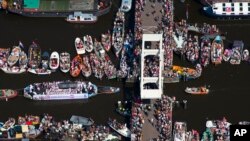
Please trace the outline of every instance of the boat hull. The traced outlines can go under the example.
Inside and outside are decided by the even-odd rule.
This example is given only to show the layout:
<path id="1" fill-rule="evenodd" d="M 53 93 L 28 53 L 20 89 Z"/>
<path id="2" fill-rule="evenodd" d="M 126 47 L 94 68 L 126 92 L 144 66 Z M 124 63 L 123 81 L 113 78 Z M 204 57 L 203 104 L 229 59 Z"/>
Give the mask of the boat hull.
<path id="1" fill-rule="evenodd" d="M 88 99 L 89 97 L 90 96 L 86 93 L 82 93 L 84 94 L 68 94 L 52 95 L 34 95 L 32 99 L 33 100 L 67 100 L 82 99 Z M 30 99 L 29 95 L 25 94 L 27 93 L 25 91 L 24 96 L 25 97 Z"/>
<path id="2" fill-rule="evenodd" d="M 29 72 L 33 74 L 42 75 L 50 75 L 51 74 L 51 70 L 46 70 L 43 72 L 39 72 L 39 69 L 33 69 L 29 68 L 28 71 Z"/>
<path id="3" fill-rule="evenodd" d="M 25 68 L 21 68 L 17 67 L 17 69 L 13 69 L 8 67 L 3 67 L 5 68 L 1 68 L 3 72 L 7 73 L 8 74 L 19 74 L 27 72 L 26 71 L 26 69 Z"/>

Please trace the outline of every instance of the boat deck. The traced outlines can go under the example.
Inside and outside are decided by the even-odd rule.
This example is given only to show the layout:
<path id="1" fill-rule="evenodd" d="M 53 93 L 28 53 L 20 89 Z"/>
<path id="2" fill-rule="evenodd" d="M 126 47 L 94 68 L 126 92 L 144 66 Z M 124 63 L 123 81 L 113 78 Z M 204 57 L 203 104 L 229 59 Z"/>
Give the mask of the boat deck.
<path id="1" fill-rule="evenodd" d="M 79 11 L 94 10 L 95 8 L 95 0 L 23 0 L 23 6 L 24 10 L 35 10 L 33 9 L 40 11 Z"/>

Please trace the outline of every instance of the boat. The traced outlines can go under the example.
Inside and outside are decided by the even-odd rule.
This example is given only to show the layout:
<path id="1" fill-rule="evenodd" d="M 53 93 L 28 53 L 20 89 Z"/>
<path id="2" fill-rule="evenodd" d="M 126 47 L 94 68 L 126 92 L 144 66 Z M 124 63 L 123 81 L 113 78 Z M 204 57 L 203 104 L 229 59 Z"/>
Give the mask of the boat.
<path id="1" fill-rule="evenodd" d="M 89 13 L 99 16 L 106 14 L 110 11 L 112 2 L 109 0 L 102 1 L 102 3 L 96 3 L 85 1 L 74 0 L 70 1 L 66 0 L 57 1 L 51 0 L 25 0 L 21 1 L 17 0 L 10 0 L 12 1 L 8 1 L 6 8 L 8 12 L 24 16 L 31 17 L 66 17 L 71 14 L 75 12 L 81 12 L 83 13 L 87 11 Z"/>
<path id="2" fill-rule="evenodd" d="M 119 93 L 120 92 L 120 88 L 107 86 L 98 86 L 98 94 L 110 94 Z"/>
<path id="3" fill-rule="evenodd" d="M 51 70 L 55 70 L 58 69 L 60 61 L 59 59 L 59 55 L 58 52 L 54 51 L 55 52 L 52 52 L 50 57 L 50 61 L 49 65 Z"/>
<path id="4" fill-rule="evenodd" d="M 219 19 L 222 18 L 234 19 L 249 18 L 250 16 L 250 9 L 248 8 L 250 4 L 250 2 L 248 1 L 239 1 L 231 2 L 227 1 L 229 2 L 213 2 L 213 4 L 212 5 L 203 7 L 203 12 L 204 10 L 205 14 L 211 17 Z"/>
<path id="5" fill-rule="evenodd" d="M 7 89 L 0 89 L 0 100 L 3 100 L 15 98 L 18 94 L 19 93 L 15 90 Z"/>
<path id="6" fill-rule="evenodd" d="M 63 100 L 82 99 L 87 99 L 93 96 L 97 95 L 98 90 L 97 86 L 91 83 L 92 82 L 78 81 L 58 81 L 54 82 L 49 82 L 37 83 L 31 84 L 24 88 L 24 97 L 29 99 L 36 100 Z"/>
<path id="7" fill-rule="evenodd" d="M 5 122 L 3 126 L 4 127 L 1 127 L 0 131 L 7 131 L 15 125 L 15 119 L 13 118 L 9 118 L 8 121 Z"/>
<path id="8" fill-rule="evenodd" d="M 224 61 L 227 62 L 229 61 L 232 54 L 232 51 L 229 49 L 225 49 L 223 55 L 224 56 L 222 56 Z"/>
<path id="9" fill-rule="evenodd" d="M 180 82 L 180 80 L 181 76 L 176 72 L 170 69 L 167 69 L 163 70 L 162 74 L 164 78 L 163 82 L 166 83 L 176 83 Z"/>
<path id="10" fill-rule="evenodd" d="M 201 45 L 201 55 L 200 62 L 203 67 L 207 67 L 209 65 L 210 61 L 211 44 L 210 39 L 206 38 L 204 38 L 203 40 L 202 38 Z"/>
<path id="11" fill-rule="evenodd" d="M 28 64 L 30 68 L 35 69 L 39 67 L 41 60 L 41 49 L 39 45 L 34 42 L 30 45 L 28 53 Z"/>
<path id="12" fill-rule="evenodd" d="M 108 79 L 112 79 L 116 78 L 117 74 L 117 69 L 116 68 L 112 62 L 108 54 L 106 53 L 105 52 L 105 57 L 103 58 L 104 60 L 104 72 Z"/>
<path id="13" fill-rule="evenodd" d="M 25 52 L 23 51 L 20 52 L 19 61 L 19 67 L 22 68 L 26 68 L 28 63 L 28 58 Z"/>
<path id="14" fill-rule="evenodd" d="M 123 116 L 131 116 L 131 110 L 128 108 L 126 108 L 126 105 L 122 104 L 121 101 L 118 101 L 117 104 L 116 112 Z"/>
<path id="15" fill-rule="evenodd" d="M 221 64 L 222 62 L 222 57 L 224 50 L 224 46 L 223 41 L 221 37 L 221 36 L 218 35 L 218 37 L 217 35 L 212 43 L 211 50 L 211 62 L 216 65 Z"/>
<path id="16" fill-rule="evenodd" d="M 175 141 L 186 141 L 186 138 L 187 126 L 185 122 L 175 122 L 174 125 L 173 133 L 174 137 L 173 136 L 174 140 Z"/>
<path id="17" fill-rule="evenodd" d="M 101 42 L 104 48 L 107 52 L 110 50 L 111 46 L 111 34 L 109 30 L 108 31 L 106 34 L 101 34 Z"/>
<path id="18" fill-rule="evenodd" d="M 124 12 L 121 12 L 120 8 L 116 14 L 116 18 L 115 19 L 113 28 L 112 33 L 112 44 L 116 57 L 119 57 L 119 55 L 123 47 L 124 31 L 125 25 L 125 21 Z"/>
<path id="19" fill-rule="evenodd" d="M 249 53 L 248 49 L 245 49 L 242 54 L 242 61 L 249 61 Z"/>
<path id="20" fill-rule="evenodd" d="M 90 64 L 89 57 L 87 56 L 83 56 L 83 63 L 81 71 L 82 71 L 82 75 L 87 78 L 91 76 L 92 72 L 91 65 Z"/>
<path id="21" fill-rule="evenodd" d="M 44 51 L 41 57 L 41 64 L 43 69 L 47 70 L 49 67 L 49 63 L 50 57 L 49 53 L 45 51 L 45 53 Z"/>
<path id="22" fill-rule="evenodd" d="M 83 37 L 84 46 L 87 48 L 85 50 L 88 52 L 92 52 L 94 48 L 93 47 L 93 41 L 91 36 L 89 35 L 87 35 Z"/>
<path id="23" fill-rule="evenodd" d="M 209 93 L 209 89 L 203 86 L 201 87 L 186 87 L 185 92 L 190 94 L 193 95 L 207 95 Z"/>
<path id="24" fill-rule="evenodd" d="M 232 51 L 231 57 L 230 59 L 230 63 L 234 65 L 239 65 L 241 62 L 242 55 L 243 51 L 244 45 L 243 41 L 240 41 L 236 40 L 233 42 Z"/>
<path id="25" fill-rule="evenodd" d="M 113 120 L 110 119 L 108 122 L 108 125 L 115 131 L 121 135 L 127 138 L 131 138 L 131 131 L 127 128 L 126 124 L 122 124 L 118 123 L 115 119 Z"/>
<path id="26" fill-rule="evenodd" d="M 18 62 L 21 50 L 22 49 L 18 46 L 13 46 L 13 48 L 10 55 L 9 56 L 7 62 L 10 67 L 11 67 L 17 63 Z"/>
<path id="27" fill-rule="evenodd" d="M 94 123 L 93 119 L 80 116 L 72 115 L 70 119 L 70 121 L 74 124 L 81 124 L 83 126 L 90 126 L 94 124 Z"/>
<path id="28" fill-rule="evenodd" d="M 71 62 L 70 73 L 72 77 L 76 77 L 79 76 L 79 75 L 81 72 L 83 61 L 80 55 L 77 55 Z"/>
<path id="29" fill-rule="evenodd" d="M 99 59 L 95 53 L 91 53 L 89 59 L 90 57 L 90 62 L 92 70 L 92 72 L 95 76 L 96 78 L 101 79 L 102 79 L 105 73 L 104 72 L 103 67 L 104 69 L 104 64 L 103 60 Z"/>
<path id="30" fill-rule="evenodd" d="M 10 50 L 9 48 L 0 48 L 0 68 L 5 67 L 6 67 L 7 62 Z"/>
<path id="31" fill-rule="evenodd" d="M 42 75 L 49 75 L 53 72 L 51 70 L 43 68 L 39 68 L 31 69 L 33 68 L 28 68 L 28 70 L 27 71 L 33 74 Z"/>
<path id="32" fill-rule="evenodd" d="M 27 71 L 26 68 L 27 67 L 22 67 L 22 68 L 18 66 L 14 66 L 10 67 L 5 67 L 1 68 L 3 72 L 7 73 L 8 74 L 19 74 L 23 73 Z"/>
<path id="33" fill-rule="evenodd" d="M 86 48 L 83 44 L 83 42 L 78 36 L 75 40 L 75 46 L 77 54 L 85 54 L 85 48 Z"/>
<path id="34" fill-rule="evenodd" d="M 63 52 L 61 53 L 60 54 L 60 70 L 65 73 L 69 72 L 70 68 L 70 62 L 71 64 L 70 55 L 68 52 Z"/>
<path id="35" fill-rule="evenodd" d="M 241 121 L 237 123 L 240 125 L 250 125 L 250 121 Z"/>
<path id="36" fill-rule="evenodd" d="M 179 76 L 182 76 L 185 81 L 191 79 L 195 79 L 201 76 L 202 70 L 202 68 L 200 64 L 197 64 L 196 67 L 196 69 L 184 67 L 174 65 L 172 68 L 173 71 L 178 73 Z"/>
<path id="37" fill-rule="evenodd" d="M 93 23 L 97 22 L 98 17 L 91 13 L 73 12 L 75 13 L 68 15 L 68 17 L 66 19 L 67 22 L 72 23 Z"/>
<path id="38" fill-rule="evenodd" d="M 122 12 L 129 12 L 131 10 L 132 4 L 132 0 L 122 0 L 121 7 L 120 8 Z"/>
<path id="39" fill-rule="evenodd" d="M 105 51 L 103 47 L 100 42 L 95 39 L 94 45 L 94 49 L 95 53 L 99 59 L 103 59 L 105 54 Z"/>
<path id="40" fill-rule="evenodd" d="M 18 119 L 18 125 L 36 125 L 40 124 L 40 117 L 38 116 L 29 115 L 25 115 L 25 117 L 19 116 Z"/>

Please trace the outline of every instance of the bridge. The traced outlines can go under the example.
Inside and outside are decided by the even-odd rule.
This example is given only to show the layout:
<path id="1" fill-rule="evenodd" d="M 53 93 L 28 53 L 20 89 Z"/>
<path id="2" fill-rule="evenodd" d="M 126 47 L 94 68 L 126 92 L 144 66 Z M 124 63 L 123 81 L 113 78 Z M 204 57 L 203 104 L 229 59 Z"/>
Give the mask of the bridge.
<path id="1" fill-rule="evenodd" d="M 161 34 L 143 34 L 142 38 L 142 42 L 141 61 L 141 70 L 140 87 L 141 99 L 160 99 L 163 93 L 163 79 L 162 75 L 163 67 L 163 60 L 164 62 L 163 54 L 164 52 L 162 47 L 162 43 L 163 35 Z M 159 57 L 159 73 L 158 77 L 149 77 L 144 75 L 145 56 L 146 57 L 151 55 Z M 151 85 L 152 84 L 156 86 L 158 86 L 153 88 L 147 86 L 147 84 Z M 149 45 L 144 43 L 146 43 L 146 42 L 150 42 L 153 43 Z M 158 42 L 159 47 L 156 46 L 155 42 Z"/>

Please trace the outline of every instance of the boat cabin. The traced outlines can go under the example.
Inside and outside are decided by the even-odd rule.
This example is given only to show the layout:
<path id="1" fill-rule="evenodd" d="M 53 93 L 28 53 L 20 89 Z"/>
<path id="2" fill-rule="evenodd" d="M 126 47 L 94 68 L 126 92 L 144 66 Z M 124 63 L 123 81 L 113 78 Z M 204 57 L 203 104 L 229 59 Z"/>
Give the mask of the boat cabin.
<path id="1" fill-rule="evenodd" d="M 212 6 L 212 10 L 214 14 L 219 15 L 225 15 L 229 16 L 230 14 L 230 16 L 239 15 L 250 15 L 250 2 L 217 2 L 219 3 L 214 3 Z"/>

